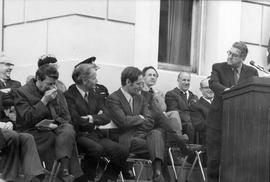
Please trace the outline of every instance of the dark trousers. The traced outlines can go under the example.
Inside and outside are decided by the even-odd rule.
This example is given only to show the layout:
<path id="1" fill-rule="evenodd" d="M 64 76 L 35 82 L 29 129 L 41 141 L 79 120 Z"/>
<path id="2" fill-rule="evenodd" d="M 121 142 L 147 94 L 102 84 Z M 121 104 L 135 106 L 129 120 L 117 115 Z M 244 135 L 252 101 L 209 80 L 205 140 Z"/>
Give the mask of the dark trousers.
<path id="1" fill-rule="evenodd" d="M 138 157 L 150 159 L 152 161 L 152 165 L 153 175 L 155 174 L 155 169 L 161 170 L 166 180 L 166 181 L 170 181 L 169 178 L 167 166 L 167 153 L 165 145 L 164 136 L 165 138 L 164 133 L 162 129 L 153 129 L 147 133 L 143 133 L 137 132 L 140 133 L 136 135 L 131 139 L 130 152 L 134 154 Z M 160 160 L 162 163 L 161 169 L 155 168 L 157 160 Z"/>
<path id="2" fill-rule="evenodd" d="M 2 132 L 6 142 L 6 146 L 7 146 L 4 150 L 4 155 L 0 162 L 2 177 L 8 181 L 15 181 L 15 180 L 17 176 L 20 172 L 25 175 L 28 179 L 30 179 L 34 176 L 40 175 L 40 174 L 44 173 L 38 153 L 34 139 L 32 135 L 25 133 L 18 133 L 15 131 L 2 129 Z"/>
<path id="3" fill-rule="evenodd" d="M 164 137 L 162 131 L 158 129 L 154 129 L 147 133 L 141 134 L 140 134 L 132 138 L 129 152 L 136 154 L 140 156 L 150 157 L 150 158 L 153 162 L 155 159 L 159 159 L 163 161 L 164 161 L 165 153 L 165 146 Z"/>
<path id="4" fill-rule="evenodd" d="M 176 143 L 179 148 L 184 152 L 182 153 L 187 153 L 187 150 L 186 145 L 182 139 L 181 138 L 181 133 L 178 121 L 176 119 L 167 117 L 165 114 L 161 113 L 157 114 L 156 114 L 154 118 L 155 121 L 157 126 L 163 129 L 163 130 L 166 134 L 167 137 L 166 137 L 169 143 Z"/>
<path id="5" fill-rule="evenodd" d="M 37 146 L 38 151 L 40 155 L 42 161 L 45 161 L 47 165 L 46 168 L 50 169 L 54 160 L 58 160 L 67 157 L 69 160 L 69 172 L 75 176 L 75 178 L 76 178 L 82 175 L 82 171 L 79 164 L 76 144 L 75 137 L 75 132 L 72 125 L 71 125 L 67 123 L 65 124 L 60 125 L 57 129 L 50 131 L 46 131 L 32 130 L 28 131 L 29 133 L 33 135 Z"/>
<path id="6" fill-rule="evenodd" d="M 77 141 L 78 145 L 86 155 L 85 159 L 83 162 L 82 167 L 85 174 L 89 180 L 93 180 L 95 178 L 96 172 L 96 168 L 101 156 L 105 156 L 109 158 L 110 162 L 107 167 L 106 171 L 105 171 L 108 176 L 113 179 L 117 178 L 121 170 L 123 170 L 125 162 L 128 156 L 128 150 L 123 146 L 109 139 L 99 136 L 101 135 L 89 134 L 91 135 L 86 134 L 85 135 L 81 135 L 77 137 Z"/>
<path id="7" fill-rule="evenodd" d="M 218 182 L 219 180 L 219 170 L 220 166 L 221 148 L 221 138 L 222 134 L 221 130 L 211 129 L 213 128 L 207 128 L 206 134 L 206 138 L 207 156 L 207 176 L 208 182 Z"/>
<path id="8" fill-rule="evenodd" d="M 192 121 L 185 122 L 185 120 L 182 124 L 183 129 L 183 133 L 187 134 L 189 138 L 189 142 L 192 143 L 196 143 L 195 138 L 195 130 L 191 122 Z"/>

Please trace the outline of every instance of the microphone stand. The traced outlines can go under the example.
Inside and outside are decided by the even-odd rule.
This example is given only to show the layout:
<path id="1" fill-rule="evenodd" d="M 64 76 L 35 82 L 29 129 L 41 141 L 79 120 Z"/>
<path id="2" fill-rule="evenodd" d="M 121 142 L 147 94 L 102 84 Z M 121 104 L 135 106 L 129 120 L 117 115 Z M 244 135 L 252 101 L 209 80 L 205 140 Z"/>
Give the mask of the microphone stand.
<path id="1" fill-rule="evenodd" d="M 264 69 L 265 68 L 258 65 L 254 65 L 256 64 L 252 61 L 251 60 L 250 64 L 259 70 L 269 75 L 270 73 Z"/>

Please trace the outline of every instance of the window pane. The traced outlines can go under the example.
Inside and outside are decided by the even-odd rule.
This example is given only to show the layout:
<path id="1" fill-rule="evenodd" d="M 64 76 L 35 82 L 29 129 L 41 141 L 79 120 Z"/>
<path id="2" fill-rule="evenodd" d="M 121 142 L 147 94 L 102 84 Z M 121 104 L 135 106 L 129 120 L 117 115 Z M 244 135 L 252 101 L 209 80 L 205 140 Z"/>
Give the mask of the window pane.
<path id="1" fill-rule="evenodd" d="M 159 62 L 168 63 L 177 65 L 190 66 L 190 55 L 191 43 L 192 21 L 192 14 L 193 0 L 161 0 L 160 21 L 159 45 L 159 56 L 158 58 Z"/>

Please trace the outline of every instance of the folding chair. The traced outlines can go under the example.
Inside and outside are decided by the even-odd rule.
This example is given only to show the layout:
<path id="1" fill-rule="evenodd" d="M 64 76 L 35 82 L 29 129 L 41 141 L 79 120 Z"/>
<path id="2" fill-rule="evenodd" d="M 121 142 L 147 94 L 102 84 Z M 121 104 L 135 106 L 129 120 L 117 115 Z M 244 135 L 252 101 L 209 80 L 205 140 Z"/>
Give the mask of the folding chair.
<path id="1" fill-rule="evenodd" d="M 50 174 L 49 178 L 49 182 L 55 182 L 57 177 L 57 175 L 60 169 L 61 163 L 56 160 L 54 160 L 53 166 L 51 171 Z M 43 167 L 46 168 L 46 166 Z"/>
<path id="2" fill-rule="evenodd" d="M 127 162 L 129 162 L 133 164 L 132 169 L 133 174 L 135 177 L 136 178 L 135 181 L 138 182 L 141 176 L 143 169 L 144 166 L 147 165 L 151 165 L 152 163 L 152 161 L 148 159 L 141 158 L 137 158 L 136 156 L 131 155 L 131 156 L 127 158 Z M 140 168 L 139 166 L 139 172 L 137 175 L 135 169 L 134 164 L 139 164 Z M 120 177 L 122 182 L 124 182 L 124 178 L 123 177 L 122 172 L 120 172 Z"/>
<path id="3" fill-rule="evenodd" d="M 203 169 L 201 160 L 200 155 L 200 154 L 204 152 L 205 151 L 195 151 L 196 156 L 192 164 L 192 166 L 188 172 L 188 175 L 186 179 L 186 182 L 188 182 L 188 180 L 189 180 L 191 176 L 197 161 L 198 161 L 200 170 L 201 173 L 204 181 L 206 181 L 205 176 L 204 170 Z M 172 150 L 178 150 L 180 149 L 176 148 L 169 147 L 168 151 L 171 162 L 171 164 L 172 166 L 175 179 L 176 182 L 178 181 L 178 177 L 177 172 L 175 166 L 174 158 L 173 157 Z M 187 157 L 186 155 L 180 169 L 180 175 L 183 175 L 184 171 L 184 168 L 187 162 L 188 155 Z M 181 176 L 182 178 L 180 179 L 183 179 L 183 176 Z"/>

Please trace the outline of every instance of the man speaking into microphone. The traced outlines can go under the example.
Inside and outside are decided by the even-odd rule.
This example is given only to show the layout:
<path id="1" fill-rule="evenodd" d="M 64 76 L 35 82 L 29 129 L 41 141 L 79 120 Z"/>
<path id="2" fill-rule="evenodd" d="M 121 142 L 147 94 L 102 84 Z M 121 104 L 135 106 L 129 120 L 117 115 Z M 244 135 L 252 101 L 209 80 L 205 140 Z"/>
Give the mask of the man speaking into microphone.
<path id="1" fill-rule="evenodd" d="M 248 53 L 248 49 L 246 45 L 242 42 L 235 42 L 227 53 L 228 53 L 227 62 L 217 63 L 212 66 L 212 70 L 211 77 L 209 81 L 209 86 L 214 92 L 214 98 L 212 103 L 210 109 L 207 121 L 206 143 L 207 149 L 207 157 L 208 155 L 207 164 L 207 172 L 208 182 L 218 182 L 219 178 L 219 171 L 221 150 L 222 122 L 223 105 L 222 100 L 222 92 L 229 90 L 234 86 L 247 79 L 253 76 L 258 76 L 258 73 L 256 69 L 243 63 Z"/>

